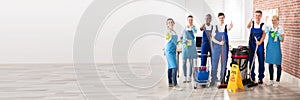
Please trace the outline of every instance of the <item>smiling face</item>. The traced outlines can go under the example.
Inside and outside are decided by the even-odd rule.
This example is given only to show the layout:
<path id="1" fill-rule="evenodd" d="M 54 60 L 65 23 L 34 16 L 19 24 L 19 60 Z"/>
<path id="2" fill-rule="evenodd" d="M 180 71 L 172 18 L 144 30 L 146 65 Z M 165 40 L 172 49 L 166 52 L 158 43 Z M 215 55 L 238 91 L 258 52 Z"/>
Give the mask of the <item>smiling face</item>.
<path id="1" fill-rule="evenodd" d="M 210 24 L 211 20 L 211 16 L 206 16 L 206 20 L 205 18 L 206 22 L 206 24 Z"/>
<path id="2" fill-rule="evenodd" d="M 272 19 L 272 24 L 274 25 L 278 25 L 279 21 L 279 18 L 277 16 L 273 16 Z"/>
<path id="3" fill-rule="evenodd" d="M 220 24 L 224 24 L 225 16 L 220 16 L 218 17 L 219 19 Z"/>
<path id="4" fill-rule="evenodd" d="M 193 24 L 193 18 L 192 17 L 188 17 L 187 19 L 190 26 L 194 25 Z"/>
<path id="5" fill-rule="evenodd" d="M 262 19 L 262 14 L 260 13 L 255 13 L 255 18 L 256 22 L 260 22 L 261 17 Z"/>
<path id="6" fill-rule="evenodd" d="M 174 28 L 174 24 L 175 24 L 173 20 L 172 19 L 168 19 L 167 22 L 167 24 L 168 28 L 173 29 Z"/>

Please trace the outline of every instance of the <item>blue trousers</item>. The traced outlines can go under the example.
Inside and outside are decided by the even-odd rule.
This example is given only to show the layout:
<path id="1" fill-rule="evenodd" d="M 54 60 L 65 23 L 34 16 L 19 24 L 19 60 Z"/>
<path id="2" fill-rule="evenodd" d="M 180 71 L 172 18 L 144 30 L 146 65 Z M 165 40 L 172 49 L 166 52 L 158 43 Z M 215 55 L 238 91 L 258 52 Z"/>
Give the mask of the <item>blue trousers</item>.
<path id="1" fill-rule="evenodd" d="M 265 75 L 264 74 L 265 69 L 264 64 L 264 57 L 265 59 L 264 54 L 264 45 L 262 42 L 262 44 L 258 46 L 257 53 L 256 52 L 259 64 L 259 73 L 258 77 L 261 81 L 263 79 Z M 255 53 L 254 55 L 255 49 L 256 46 L 253 46 L 253 44 L 251 48 L 250 46 L 250 54 L 249 63 L 251 67 L 251 65 L 253 60 Z M 254 62 L 253 67 L 251 73 L 251 78 L 254 79 L 255 79 L 256 74 L 255 73 L 255 60 L 254 60 L 253 64 Z"/>
<path id="2" fill-rule="evenodd" d="M 217 71 L 220 58 L 221 60 L 221 65 L 220 80 L 221 81 L 223 80 L 225 75 L 224 75 L 227 68 L 228 52 L 228 45 L 226 44 L 225 43 L 223 47 L 223 51 L 224 49 L 223 54 L 224 52 L 223 56 L 223 60 L 222 57 L 222 46 L 217 44 L 216 45 L 215 44 L 213 48 L 212 59 L 212 82 L 217 82 L 218 80 L 217 75 Z"/>
<path id="3" fill-rule="evenodd" d="M 177 84 L 177 80 L 176 75 L 177 77 L 177 68 L 171 68 L 169 69 L 168 70 L 168 78 L 169 84 L 172 84 L 172 82 L 175 87 Z"/>
<path id="4" fill-rule="evenodd" d="M 193 59 L 194 61 L 194 59 L 190 57 L 189 59 L 183 59 L 183 73 L 186 78 L 187 74 L 187 64 L 186 66 L 187 60 L 189 60 L 190 66 L 189 71 L 189 75 L 191 78 L 192 74 L 192 70 L 194 63 Z"/>
<path id="5" fill-rule="evenodd" d="M 201 54 L 206 54 L 207 55 L 209 51 L 211 55 L 211 50 L 210 45 L 208 41 L 205 42 L 203 42 L 201 49 Z M 206 66 L 207 62 L 207 56 L 201 56 L 201 66 Z"/>

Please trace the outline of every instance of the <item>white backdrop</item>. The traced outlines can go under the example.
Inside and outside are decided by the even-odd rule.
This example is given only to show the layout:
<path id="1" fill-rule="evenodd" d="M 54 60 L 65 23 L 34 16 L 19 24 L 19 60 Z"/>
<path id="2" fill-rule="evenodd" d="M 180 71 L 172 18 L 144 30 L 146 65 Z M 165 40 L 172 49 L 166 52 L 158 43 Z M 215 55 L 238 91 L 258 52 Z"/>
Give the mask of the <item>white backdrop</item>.
<path id="1" fill-rule="evenodd" d="M 0 0 L 0 43 L 1 48 L 0 53 L 0 64 L 11 63 L 72 63 L 72 53 L 74 37 L 78 23 L 82 14 L 84 11 L 93 0 Z M 233 19 L 239 19 L 237 20 L 233 20 L 234 24 L 234 28 L 233 32 L 235 32 L 231 40 L 238 41 L 244 41 L 247 34 L 242 33 L 244 32 L 248 33 L 244 27 L 246 24 L 250 18 L 252 10 L 252 1 L 246 0 L 185 0 L 176 0 L 176 3 L 185 5 L 187 9 L 191 11 L 198 21 L 197 23 L 201 24 L 204 22 L 204 17 L 207 13 L 211 13 L 214 17 L 214 23 L 216 23 L 216 17 L 218 12 L 225 12 L 227 21 L 228 22 Z M 97 56 L 96 61 L 99 62 L 110 63 L 112 60 L 111 54 L 104 52 L 95 52 Z M 140 56 L 133 57 L 137 59 L 131 62 L 142 62 L 149 59 L 141 54 Z M 143 54 L 142 44 L 138 44 L 135 48 L 134 52 Z M 156 38 L 153 44 L 161 44 L 160 47 L 162 47 L 164 43 L 160 38 Z M 175 20 L 181 22 L 185 22 L 186 19 L 184 17 Z M 237 5 L 241 7 L 241 9 L 237 9 Z M 201 6 L 201 4 L 205 4 L 207 6 Z M 187 16 L 186 12 L 183 16 Z M 180 33 L 182 30 L 178 28 Z M 243 35 L 239 35 L 240 31 Z M 103 46 L 109 48 L 110 46 Z M 199 25 L 196 25 L 199 29 Z M 200 37 L 200 34 L 196 35 Z M 153 40 L 150 37 L 149 40 Z"/>
<path id="2" fill-rule="evenodd" d="M 77 25 L 82 14 L 92 0 L 0 0 L 0 43 L 1 48 L 0 53 L 0 63 L 47 63 L 72 62 L 72 52 L 73 40 Z"/>

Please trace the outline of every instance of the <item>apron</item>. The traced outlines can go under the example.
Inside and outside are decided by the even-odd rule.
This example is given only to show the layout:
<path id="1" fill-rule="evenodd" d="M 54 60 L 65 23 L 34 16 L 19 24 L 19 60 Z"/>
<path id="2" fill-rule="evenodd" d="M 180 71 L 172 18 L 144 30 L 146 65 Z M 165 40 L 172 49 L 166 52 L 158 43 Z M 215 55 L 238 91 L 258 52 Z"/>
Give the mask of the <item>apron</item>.
<path id="1" fill-rule="evenodd" d="M 278 38 L 276 42 L 274 42 L 274 38 L 271 37 L 271 33 L 275 32 L 274 31 L 270 31 L 268 34 L 269 37 L 266 49 L 266 62 L 270 64 L 272 64 L 281 65 L 282 61 L 282 57 L 281 48 L 280 40 Z M 276 34 L 279 34 L 277 31 Z"/>
<path id="2" fill-rule="evenodd" d="M 196 33 L 192 30 L 189 30 L 185 29 L 184 32 L 183 37 L 184 43 L 182 44 L 191 44 L 187 46 L 183 46 L 182 51 L 182 55 L 183 59 L 187 59 L 189 58 L 196 59 L 197 57 L 197 52 L 196 48 L 195 39 L 194 33 Z M 185 39 L 186 40 L 189 40 L 190 42 L 191 43 L 186 43 Z"/>
<path id="3" fill-rule="evenodd" d="M 171 35 L 173 34 L 171 33 L 170 32 L 171 38 L 167 43 L 164 50 L 165 54 L 168 64 L 168 69 L 175 68 L 177 68 L 177 64 L 176 53 L 176 49 L 177 49 L 176 45 L 178 38 L 179 37 L 175 34 Z"/>

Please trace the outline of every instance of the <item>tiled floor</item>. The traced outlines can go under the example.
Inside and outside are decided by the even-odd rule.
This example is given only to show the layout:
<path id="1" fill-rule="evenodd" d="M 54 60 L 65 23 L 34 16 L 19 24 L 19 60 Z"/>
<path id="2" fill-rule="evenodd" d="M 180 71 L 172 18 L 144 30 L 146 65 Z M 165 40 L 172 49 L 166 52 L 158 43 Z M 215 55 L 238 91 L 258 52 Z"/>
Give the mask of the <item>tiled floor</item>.
<path id="1" fill-rule="evenodd" d="M 150 100 L 166 99 L 167 100 L 197 100 L 201 99 L 206 100 L 225 100 L 223 99 L 242 100 L 248 99 L 255 100 L 269 99 L 286 100 L 300 100 L 300 81 L 297 79 L 283 72 L 281 85 L 277 88 L 270 86 L 259 86 L 253 89 L 247 89 L 244 91 L 239 91 L 235 93 L 224 91 L 224 89 L 218 89 L 215 87 L 193 89 L 193 83 L 183 84 L 180 78 L 179 83 L 183 90 L 179 91 L 168 87 L 166 79 L 165 69 L 164 65 L 151 65 L 151 67 L 146 64 L 131 64 L 129 68 L 122 64 L 116 65 L 100 64 L 96 67 L 89 65 L 83 65 L 79 66 L 88 70 L 82 74 L 78 69 L 74 69 L 73 65 L 57 65 L 45 64 L 43 65 L 0 65 L 0 100 L 35 100 L 48 99 L 55 100 L 59 99 L 66 100 L 73 100 L 94 99 L 98 100 L 117 99 L 131 100 L 135 99 Z M 88 90 L 99 88 L 102 92 L 92 91 Z M 97 73 L 89 72 L 88 69 L 96 71 Z M 80 79 L 89 79 L 84 81 Z M 100 83 L 96 83 L 97 79 Z M 268 76 L 264 79 L 267 80 Z M 267 68 L 266 70 L 266 76 L 267 74 Z"/>

